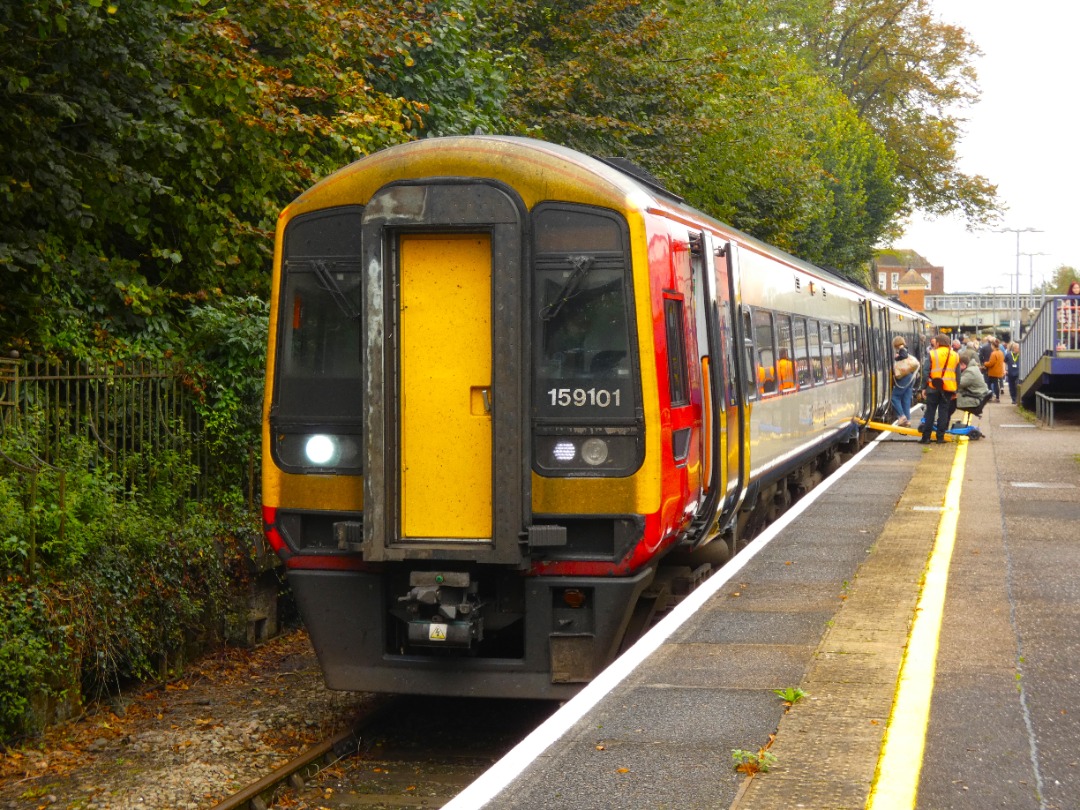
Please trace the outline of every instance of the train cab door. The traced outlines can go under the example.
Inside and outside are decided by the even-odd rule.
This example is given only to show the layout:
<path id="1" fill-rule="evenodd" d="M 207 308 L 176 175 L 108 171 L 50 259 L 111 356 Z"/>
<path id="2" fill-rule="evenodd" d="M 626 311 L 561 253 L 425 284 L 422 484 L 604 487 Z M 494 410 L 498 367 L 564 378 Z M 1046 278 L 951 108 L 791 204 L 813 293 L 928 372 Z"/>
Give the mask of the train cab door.
<path id="1" fill-rule="evenodd" d="M 398 239 L 398 313 L 400 530 L 401 540 L 436 538 L 474 541 L 490 539 L 492 526 L 492 421 L 491 238 L 487 233 L 402 233 Z"/>
<path id="2" fill-rule="evenodd" d="M 524 321 L 523 204 L 506 188 L 483 182 L 433 180 L 388 186 L 376 193 L 363 212 L 365 336 L 365 389 L 364 550 L 365 560 L 465 559 L 496 563 L 520 563 L 520 539 L 531 492 L 522 421 L 528 334 Z"/>

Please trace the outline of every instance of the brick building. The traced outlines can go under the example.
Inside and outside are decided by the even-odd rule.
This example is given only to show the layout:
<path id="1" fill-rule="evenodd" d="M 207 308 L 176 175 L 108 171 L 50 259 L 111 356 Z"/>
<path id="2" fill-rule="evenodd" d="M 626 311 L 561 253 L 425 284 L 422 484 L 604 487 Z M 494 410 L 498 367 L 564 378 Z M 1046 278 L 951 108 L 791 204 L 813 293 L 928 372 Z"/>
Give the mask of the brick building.
<path id="1" fill-rule="evenodd" d="M 909 305 L 914 306 L 904 295 L 905 292 L 909 294 L 918 288 L 918 279 L 909 274 L 914 273 L 925 281 L 922 291 L 923 295 L 944 295 L 944 268 L 930 265 L 925 258 L 914 251 L 901 249 L 888 249 L 876 252 L 873 262 L 871 277 L 878 290 L 888 296 L 896 296 Z"/>

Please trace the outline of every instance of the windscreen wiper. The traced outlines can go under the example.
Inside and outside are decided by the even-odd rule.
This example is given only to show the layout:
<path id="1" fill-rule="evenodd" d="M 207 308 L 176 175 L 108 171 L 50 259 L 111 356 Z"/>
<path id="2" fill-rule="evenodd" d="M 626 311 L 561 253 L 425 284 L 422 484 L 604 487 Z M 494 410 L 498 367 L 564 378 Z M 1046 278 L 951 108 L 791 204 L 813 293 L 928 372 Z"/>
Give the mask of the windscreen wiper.
<path id="1" fill-rule="evenodd" d="M 319 284 L 330 296 L 344 316 L 351 319 L 359 319 L 360 312 L 344 293 L 330 269 L 330 263 L 322 259 L 312 259 L 311 263 L 315 271 L 316 278 Z"/>
<path id="2" fill-rule="evenodd" d="M 574 269 L 552 301 L 545 305 L 538 316 L 544 321 L 550 321 L 557 316 L 567 301 L 574 297 L 581 282 L 595 263 L 595 256 L 577 255 L 566 257 Z"/>

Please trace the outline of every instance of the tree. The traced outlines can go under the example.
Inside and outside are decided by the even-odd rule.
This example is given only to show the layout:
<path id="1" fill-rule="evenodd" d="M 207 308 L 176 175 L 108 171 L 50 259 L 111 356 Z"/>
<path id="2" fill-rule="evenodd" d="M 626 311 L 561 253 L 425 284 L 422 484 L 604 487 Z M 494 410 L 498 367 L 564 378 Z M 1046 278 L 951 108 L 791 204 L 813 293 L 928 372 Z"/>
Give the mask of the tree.
<path id="1" fill-rule="evenodd" d="M 895 159 L 872 129 L 858 118 L 852 104 L 799 54 L 782 47 L 786 41 L 769 24 L 769 5 L 762 2 L 687 2 L 673 26 L 679 30 L 674 47 L 678 53 L 694 55 L 702 119 L 694 151 L 684 163 L 686 197 L 754 235 L 807 259 L 840 270 L 855 280 L 866 283 L 865 264 L 872 254 L 872 246 L 895 218 L 903 200 L 895 186 Z"/>
<path id="2" fill-rule="evenodd" d="M 7 210 L 0 224 L 0 306 L 6 347 L 34 354 L 60 353 L 77 356 L 117 350 L 159 351 L 184 338 L 177 328 L 189 306 L 253 294 L 267 298 L 274 229 L 279 211 L 315 180 L 374 150 L 432 131 L 466 130 L 496 122 L 503 80 L 490 55 L 469 52 L 476 14 L 472 0 L 342 3 L 332 0 L 235 0 L 127 0 L 123 3 L 30 0 L 0 5 L 0 92 L 0 191 Z"/>
<path id="3" fill-rule="evenodd" d="M 956 145 L 961 133 L 957 112 L 977 99 L 977 76 L 971 61 L 979 52 L 963 29 L 935 20 L 929 0 L 793 0 L 776 5 L 778 24 L 854 104 L 860 118 L 871 125 L 897 159 L 898 185 L 905 189 L 907 210 L 916 208 L 935 215 L 959 213 L 973 225 L 984 225 L 998 218 L 996 188 L 983 177 L 965 175 L 957 165 Z"/>
<path id="4" fill-rule="evenodd" d="M 491 48 L 507 55 L 516 68 L 509 80 L 506 110 L 515 131 L 575 148 L 588 154 L 625 157 L 640 161 L 668 135 L 678 136 L 676 124 L 684 123 L 671 69 L 658 58 L 665 21 L 654 4 L 637 0 L 526 0 L 491 4 Z"/>
<path id="5" fill-rule="evenodd" d="M 1066 265 L 1062 265 L 1055 269 L 1051 277 L 1047 280 L 1036 286 L 1034 292 L 1037 294 L 1050 295 L 1062 295 L 1066 293 L 1071 283 L 1076 280 L 1080 279 L 1080 274 L 1075 268 Z"/>

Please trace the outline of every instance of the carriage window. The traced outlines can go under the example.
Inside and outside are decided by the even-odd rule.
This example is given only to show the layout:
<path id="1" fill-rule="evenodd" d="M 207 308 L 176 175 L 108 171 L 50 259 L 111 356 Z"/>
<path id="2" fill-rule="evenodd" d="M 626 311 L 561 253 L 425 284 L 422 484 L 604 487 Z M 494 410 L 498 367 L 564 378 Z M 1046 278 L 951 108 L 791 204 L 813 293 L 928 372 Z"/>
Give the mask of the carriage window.
<path id="1" fill-rule="evenodd" d="M 776 370 L 777 382 L 780 392 L 794 391 L 798 389 L 798 385 L 794 363 L 792 318 L 788 315 L 780 314 L 776 316 L 777 351 Z"/>
<path id="2" fill-rule="evenodd" d="M 861 352 L 862 348 L 860 338 L 861 334 L 861 330 L 846 325 L 845 329 L 850 334 L 851 340 L 851 363 L 854 375 L 858 375 L 862 373 L 862 357 Z"/>
<path id="3" fill-rule="evenodd" d="M 797 316 L 793 319 L 794 333 L 794 355 L 796 371 L 796 378 L 800 386 L 810 385 L 811 381 L 806 319 Z"/>
<path id="4" fill-rule="evenodd" d="M 823 357 L 820 338 L 821 334 L 820 326 L 816 320 L 808 320 L 807 327 L 808 355 L 810 367 L 810 374 L 815 384 L 820 384 L 824 382 Z"/>
<path id="5" fill-rule="evenodd" d="M 278 377 L 275 393 L 279 414 L 335 419 L 353 419 L 358 411 L 362 391 L 361 340 L 361 287 L 360 226 L 361 208 L 354 206 L 320 212 L 295 219 L 286 230 L 284 244 L 284 273 L 280 303 L 278 355 Z"/>
<path id="6" fill-rule="evenodd" d="M 743 308 L 742 319 L 744 342 L 744 349 L 742 361 L 744 365 L 744 374 L 748 376 L 755 373 L 756 364 L 754 360 L 753 322 L 749 311 Z M 753 383 L 747 386 L 747 397 L 752 400 L 757 399 L 762 392 L 759 384 Z M 735 392 L 734 380 L 731 380 L 731 391 Z M 734 398 L 731 403 L 734 404 Z"/>
<path id="7" fill-rule="evenodd" d="M 836 379 L 836 364 L 834 354 L 834 349 L 831 334 L 831 328 L 829 324 L 821 323 L 822 352 L 821 356 L 823 373 L 826 381 L 832 381 Z"/>
<path id="8" fill-rule="evenodd" d="M 777 383 L 773 326 L 773 313 L 763 310 L 754 310 L 752 315 L 753 323 L 753 342 L 757 352 L 756 374 L 757 382 L 757 389 L 762 395 L 776 393 L 777 389 Z"/>
<path id="9" fill-rule="evenodd" d="M 845 343 L 845 335 L 843 326 L 835 324 L 832 327 L 832 339 L 837 379 L 841 379 L 850 375 L 848 352 Z"/>
<path id="10" fill-rule="evenodd" d="M 687 368 L 685 344 L 685 329 L 683 300 L 665 299 L 664 303 L 667 338 L 670 402 L 673 407 L 683 406 L 690 402 L 687 388 Z"/>

